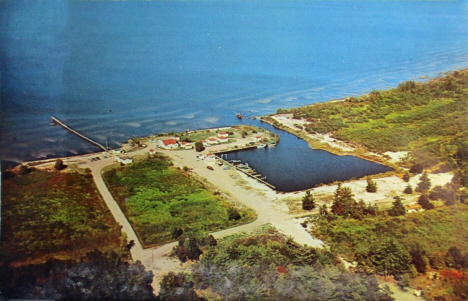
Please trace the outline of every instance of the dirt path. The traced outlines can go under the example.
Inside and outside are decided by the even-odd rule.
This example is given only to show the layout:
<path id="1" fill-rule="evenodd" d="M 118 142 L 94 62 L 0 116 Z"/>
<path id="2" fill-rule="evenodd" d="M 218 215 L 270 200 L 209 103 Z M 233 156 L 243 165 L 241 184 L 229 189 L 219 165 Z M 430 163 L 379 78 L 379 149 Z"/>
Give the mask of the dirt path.
<path id="1" fill-rule="evenodd" d="M 225 170 L 216 164 L 213 171 L 208 169 L 204 161 L 196 161 L 194 157 L 198 154 L 194 150 L 176 151 L 168 151 L 159 149 L 158 151 L 170 156 L 175 165 L 181 168 L 185 166 L 192 169 L 202 180 L 210 183 L 224 193 L 228 194 L 230 199 L 235 201 L 239 204 L 254 209 L 259 217 L 252 223 L 212 233 L 216 238 L 220 238 L 241 232 L 249 232 L 265 224 L 269 223 L 286 235 L 290 236 L 298 243 L 316 247 L 323 247 L 323 242 L 312 237 L 300 224 L 294 215 L 287 213 L 288 209 L 280 200 L 286 196 L 278 196 L 276 192 L 241 173 L 234 170 Z M 109 158 L 103 158 L 103 153 L 64 158 L 65 164 L 74 164 L 82 168 L 90 168 L 97 187 L 112 214 L 118 223 L 122 225 L 122 231 L 126 233 L 129 241 L 133 240 L 135 244 L 131 250 L 131 254 L 134 261 L 140 260 L 147 270 L 151 270 L 154 275 L 152 286 L 155 294 L 159 293 L 159 283 L 164 275 L 171 271 L 177 272 L 189 270 L 191 264 L 182 264 L 177 260 L 169 256 L 176 242 L 170 243 L 154 248 L 144 249 L 131 225 L 112 196 L 102 178 L 102 171 L 105 167 L 115 163 L 115 157 L 108 154 Z M 409 293 L 394 290 L 396 300 L 422 300 Z M 131 156 L 146 155 L 150 149 L 155 147 L 154 142 L 143 149 L 127 153 Z M 99 156 L 101 160 L 92 162 L 88 159 Z M 54 162 L 43 164 L 43 168 L 52 166 Z M 210 148 L 211 152 L 217 148 Z"/>
<path id="2" fill-rule="evenodd" d="M 170 157 L 176 166 L 193 168 L 193 172 L 216 187 L 221 191 L 230 195 L 232 199 L 245 206 L 252 208 L 257 212 L 258 218 L 252 223 L 212 233 L 215 237 L 219 238 L 241 232 L 249 232 L 269 222 L 281 232 L 291 237 L 299 243 L 321 248 L 322 242 L 310 236 L 303 227 L 294 221 L 294 217 L 284 212 L 288 210 L 275 202 L 276 194 L 267 187 L 236 171 L 230 170 L 224 170 L 218 166 L 214 166 L 214 171 L 207 169 L 204 161 L 195 161 L 196 154 L 194 150 L 184 151 L 172 151 L 158 150 Z M 110 211 L 118 223 L 122 225 L 122 231 L 126 233 L 129 241 L 133 240 L 135 244 L 131 250 L 131 254 L 134 261 L 140 260 L 144 266 L 154 274 L 153 287 L 156 295 L 159 291 L 159 283 L 163 276 L 170 271 L 180 271 L 188 268 L 187 265 L 183 265 L 177 260 L 168 256 L 176 243 L 171 243 L 155 248 L 144 249 L 131 225 L 106 186 L 102 177 L 102 171 L 105 167 L 115 163 L 115 157 L 101 158 L 101 160 L 90 162 L 89 158 L 98 156 L 94 154 L 86 157 L 76 157 L 67 161 L 67 164 L 77 164 L 82 168 L 90 168 L 97 187 Z M 144 155 L 155 145 L 150 145 L 137 151 L 128 153 L 129 156 Z"/>

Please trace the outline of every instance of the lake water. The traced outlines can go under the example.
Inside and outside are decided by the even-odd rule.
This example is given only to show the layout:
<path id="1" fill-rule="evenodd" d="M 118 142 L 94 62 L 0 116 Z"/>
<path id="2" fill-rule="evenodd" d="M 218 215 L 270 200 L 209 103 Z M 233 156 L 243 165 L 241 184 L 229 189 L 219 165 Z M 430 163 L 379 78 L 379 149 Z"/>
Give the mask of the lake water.
<path id="1" fill-rule="evenodd" d="M 421 76 L 436 76 L 441 72 L 466 67 L 468 59 L 467 1 L 169 1 L 49 1 L 5 0 L 0 2 L 0 96 L 0 158 L 4 166 L 26 160 L 98 151 L 95 147 L 60 128 L 49 126 L 51 116 L 55 116 L 99 143 L 115 147 L 132 136 L 236 124 L 235 112 L 249 116 L 258 116 L 275 112 L 278 107 L 292 107 L 360 94 L 395 86 L 401 81 L 417 79 Z"/>
<path id="2" fill-rule="evenodd" d="M 269 124 L 249 121 L 249 123 L 259 126 L 280 135 L 280 142 L 277 146 L 257 149 L 251 149 L 227 153 L 222 158 L 226 160 L 240 160 L 244 163 L 246 163 L 257 172 L 267 177 L 265 181 L 275 186 L 278 191 L 289 192 L 303 190 L 311 188 L 318 184 L 327 184 L 337 181 L 344 181 L 353 178 L 360 178 L 369 175 L 373 175 L 393 170 L 389 167 L 352 156 L 338 156 L 322 150 L 311 149 L 309 145 L 303 140 L 287 132 L 276 129 Z"/>

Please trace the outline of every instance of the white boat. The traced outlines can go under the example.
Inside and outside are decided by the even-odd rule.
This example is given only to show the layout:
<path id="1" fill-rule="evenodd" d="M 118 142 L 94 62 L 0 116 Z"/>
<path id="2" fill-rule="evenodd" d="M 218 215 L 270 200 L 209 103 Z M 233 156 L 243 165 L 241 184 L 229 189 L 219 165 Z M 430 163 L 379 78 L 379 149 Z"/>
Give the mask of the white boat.
<path id="1" fill-rule="evenodd" d="M 261 144 L 256 147 L 258 148 L 264 148 L 268 145 L 264 144 Z"/>

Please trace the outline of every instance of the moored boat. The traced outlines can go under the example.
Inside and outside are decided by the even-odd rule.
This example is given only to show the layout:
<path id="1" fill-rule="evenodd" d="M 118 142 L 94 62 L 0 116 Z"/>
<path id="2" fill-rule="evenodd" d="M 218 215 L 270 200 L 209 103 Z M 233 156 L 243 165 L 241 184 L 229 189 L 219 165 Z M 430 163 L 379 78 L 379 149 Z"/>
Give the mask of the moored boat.
<path id="1" fill-rule="evenodd" d="M 264 144 L 259 144 L 261 145 L 257 145 L 257 148 L 264 148 L 268 145 Z"/>

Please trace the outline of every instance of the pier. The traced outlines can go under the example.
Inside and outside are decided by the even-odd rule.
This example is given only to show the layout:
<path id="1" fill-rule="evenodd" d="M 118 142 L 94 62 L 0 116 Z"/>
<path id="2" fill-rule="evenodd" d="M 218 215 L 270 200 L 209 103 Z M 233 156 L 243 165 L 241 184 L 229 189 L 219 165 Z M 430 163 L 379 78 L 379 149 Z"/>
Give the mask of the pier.
<path id="1" fill-rule="evenodd" d="M 53 121 L 67 130 L 81 138 L 89 142 L 103 150 L 105 151 L 109 150 L 97 142 L 93 140 L 74 130 L 53 116 L 51 117 Z"/>
<path id="2" fill-rule="evenodd" d="M 265 181 L 266 177 L 260 178 L 261 175 L 256 173 L 253 169 L 246 169 L 242 168 L 237 165 L 231 163 L 226 160 L 225 160 L 218 155 L 220 154 L 216 154 L 219 160 L 223 160 L 221 161 L 225 163 L 224 164 L 239 171 L 265 185 L 274 190 L 276 190 L 276 187 Z M 248 171 L 250 170 L 254 172 L 253 173 L 249 173 Z M 240 162 L 241 161 L 237 162 L 240 163 Z"/>

